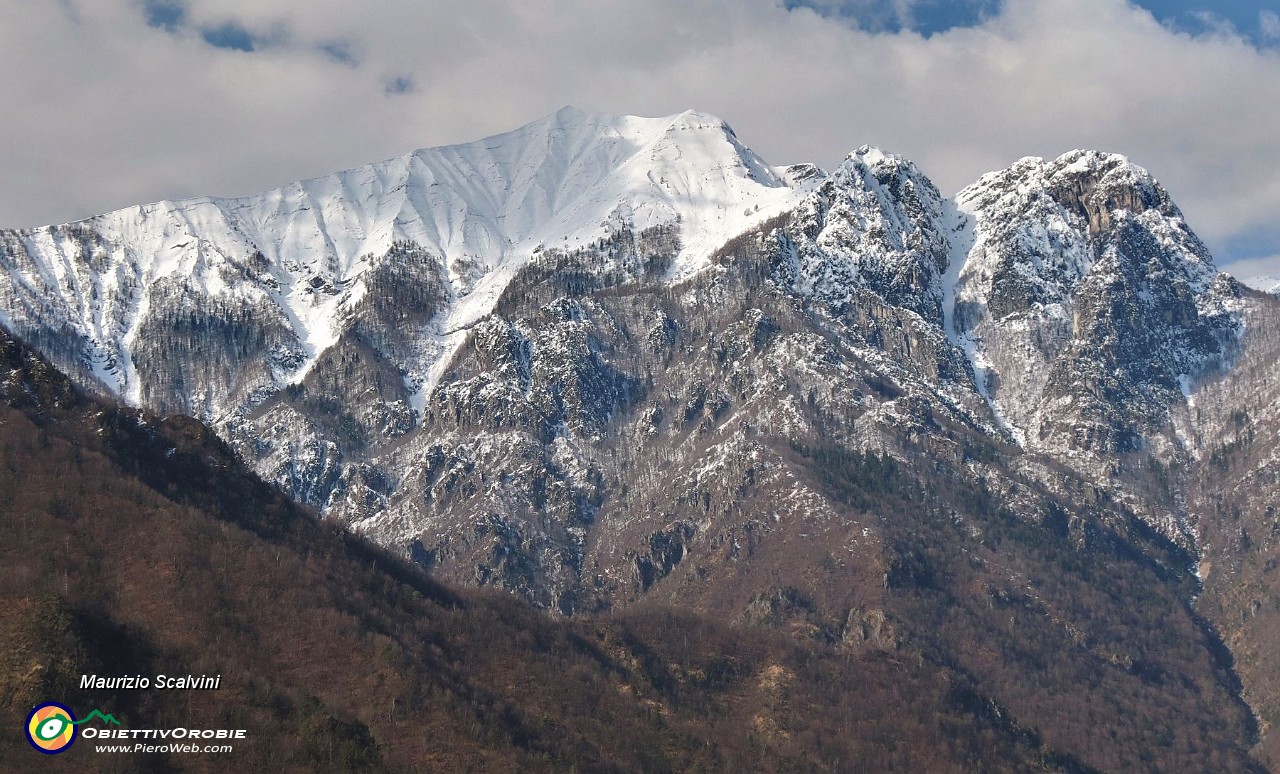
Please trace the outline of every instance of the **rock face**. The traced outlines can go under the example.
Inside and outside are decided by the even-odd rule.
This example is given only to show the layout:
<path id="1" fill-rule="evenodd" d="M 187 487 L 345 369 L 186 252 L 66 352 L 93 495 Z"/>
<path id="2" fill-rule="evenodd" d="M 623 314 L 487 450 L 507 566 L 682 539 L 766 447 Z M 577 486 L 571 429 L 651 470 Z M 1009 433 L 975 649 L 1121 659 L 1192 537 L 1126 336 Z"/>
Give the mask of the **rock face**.
<path id="1" fill-rule="evenodd" d="M 945 222 L 946 204 L 937 189 L 910 161 L 864 146 L 851 154 L 819 188 L 799 205 L 792 218 L 789 233 L 794 235 L 795 263 L 790 269 L 792 290 L 798 295 L 821 298 L 834 307 L 848 304 L 855 289 L 871 290 L 890 304 L 916 312 L 925 320 L 940 326 L 943 318 L 940 278 L 946 271 L 950 246 Z"/>
<path id="2" fill-rule="evenodd" d="M 0 233 L 0 320 L 85 384 L 157 410 L 186 412 L 209 421 L 259 472 L 302 502 L 457 582 L 505 588 L 559 614 L 593 613 L 656 598 L 858 652 L 914 648 L 971 676 L 1002 708 L 1097 768 L 1200 767 L 1205 754 L 1248 748 L 1258 731 L 1206 614 L 1236 644 L 1259 649 L 1266 627 L 1225 627 L 1244 609 L 1264 618 L 1272 598 L 1213 585 L 1238 566 L 1260 585 L 1277 551 L 1250 469 L 1227 452 L 1251 426 L 1249 460 L 1271 460 L 1265 364 L 1278 301 L 1220 274 L 1168 195 L 1148 174 L 1119 156 L 1076 151 L 1051 162 L 1031 158 L 985 177 L 949 202 L 911 162 L 864 146 L 828 175 L 810 166 L 770 168 L 717 119 L 692 112 L 660 120 L 591 116 L 568 110 L 518 131 L 471 145 L 426 151 L 252 198 L 154 204 L 68 226 Z M 1260 711 L 1278 705 L 1270 660 L 1250 650 L 1244 694 Z M 1227 457 L 1242 505 L 1224 505 L 1206 465 Z M 1248 545 L 1235 529 L 1230 506 L 1247 514 Z M 1184 728 L 1190 717 L 1205 725 L 1167 739 L 1159 729 Z M 1111 741 L 1090 747 L 1097 726 L 1115 729 Z M 1225 752 L 1217 764 L 1236 770 L 1249 764 Z M 1135 751 L 1164 750 L 1155 765 Z"/>
<path id="3" fill-rule="evenodd" d="M 1239 333 L 1239 287 L 1228 278 L 1219 279 L 1211 259 L 1165 191 L 1143 170 L 1118 156 L 1076 150 L 1051 162 L 1027 158 L 1005 171 L 988 176 L 959 194 L 958 205 L 971 216 L 972 243 L 956 289 L 955 330 L 973 341 L 993 403 L 1028 445 L 1074 450 L 1129 452 L 1143 448 L 1154 434 L 1170 435 L 1170 408 L 1186 384 L 1219 367 Z"/>

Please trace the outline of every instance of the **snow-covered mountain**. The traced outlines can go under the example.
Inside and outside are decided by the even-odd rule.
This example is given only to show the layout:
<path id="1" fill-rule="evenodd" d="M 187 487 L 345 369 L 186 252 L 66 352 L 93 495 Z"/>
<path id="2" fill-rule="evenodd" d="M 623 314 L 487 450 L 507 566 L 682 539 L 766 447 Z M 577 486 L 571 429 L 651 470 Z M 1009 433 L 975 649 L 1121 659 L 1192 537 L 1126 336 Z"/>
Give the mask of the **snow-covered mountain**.
<path id="1" fill-rule="evenodd" d="M 387 255 L 407 245 L 439 271 L 440 293 L 431 328 L 422 330 L 423 346 L 398 364 L 418 391 L 457 339 L 450 336 L 487 314 L 514 273 L 543 249 L 585 246 L 624 229 L 676 226 L 682 246 L 667 270 L 673 278 L 695 273 L 726 239 L 794 205 L 806 186 L 799 176 L 813 171 L 773 169 L 740 143 L 724 121 L 694 112 L 658 119 L 591 115 L 569 108 L 518 130 L 470 144 L 430 149 L 244 198 L 203 198 L 138 206 L 65 226 L 3 232 L 3 267 L 10 280 L 0 286 L 0 323 L 49 349 L 57 362 L 136 404 L 189 412 L 217 422 L 288 383 L 299 381 L 355 319 Z M 190 324 L 208 329 L 247 320 L 253 334 L 206 352 L 199 358 L 221 361 L 221 368 L 175 367 L 172 353 L 153 351 L 156 329 Z M 180 321 L 165 317 L 179 312 L 196 318 Z"/>
<path id="2" fill-rule="evenodd" d="M 1069 450 L 1100 448 L 1121 451 L 1138 449 L 1160 434 L 1172 434 L 1170 407 L 1195 380 L 1219 366 L 1239 333 L 1238 285 L 1215 269 L 1211 258 L 1162 187 L 1144 170 L 1115 154 L 1074 151 L 1054 160 L 1024 159 L 1005 171 L 989 174 L 957 196 L 958 207 L 970 216 L 966 258 L 956 285 L 955 330 L 969 341 L 995 406 L 1026 443 Z"/>
<path id="3" fill-rule="evenodd" d="M 726 123 L 695 111 L 658 119 L 594 115 L 568 108 L 518 130 L 470 144 L 431 149 L 244 198 L 160 202 L 61 226 L 0 233 L 0 323 L 33 343 L 84 383 L 151 409 L 189 413 L 213 423 L 264 474 L 305 502 L 361 517 L 392 518 L 403 479 L 420 461 L 388 461 L 432 437 L 430 425 L 452 410 L 468 351 L 514 370 L 485 382 L 482 414 L 499 403 L 545 424 L 536 435 L 601 430 L 636 376 L 602 371 L 598 342 L 566 330 L 553 345 L 501 321 L 534 298 L 550 303 L 623 287 L 665 287 L 678 294 L 753 239 L 770 241 L 767 281 L 859 343 L 859 359 L 986 433 L 1096 467 L 1099 452 L 1128 452 L 1152 445 L 1186 454 L 1172 420 L 1197 379 L 1224 365 L 1239 334 L 1239 286 L 1222 276 L 1165 191 L 1144 171 L 1118 156 L 1077 150 L 1051 162 L 1031 158 L 983 178 L 949 202 L 913 163 L 871 147 L 859 148 L 829 176 L 810 165 L 773 168 L 740 143 Z M 583 410 L 530 406 L 539 354 L 564 349 L 574 373 L 545 373 L 549 389 L 567 377 L 604 380 L 583 386 Z M 419 531 L 418 517 L 399 515 L 384 538 L 401 544 Z M 369 476 L 379 483 L 356 504 L 351 499 Z M 878 330 L 885 315 L 901 318 L 890 333 Z M 647 336 L 675 337 L 668 321 Z"/>
<path id="4" fill-rule="evenodd" d="M 1241 279 L 1242 284 L 1258 291 L 1275 295 L 1280 293 L 1280 278 L 1268 275 L 1259 275 Z"/>
<path id="5" fill-rule="evenodd" d="M 1093 475 L 1106 467 L 1105 454 L 1158 447 L 1168 460 L 1189 454 L 1173 423 L 1196 380 L 1224 365 L 1240 332 L 1239 287 L 1218 272 L 1168 195 L 1148 173 L 1116 155 L 1076 151 L 1055 160 L 1027 159 L 983 178 L 949 202 L 912 162 L 864 145 L 829 175 L 809 165 L 773 168 L 742 144 L 724 121 L 693 111 L 658 119 L 594 115 L 567 108 L 518 130 L 470 144 L 431 149 L 244 198 L 160 202 L 61 226 L 0 233 L 0 323 L 38 346 L 82 382 L 153 410 L 189 413 L 210 422 L 268 477 L 301 500 L 337 514 L 394 544 L 406 545 L 441 514 L 425 515 L 411 476 L 440 434 L 495 421 L 531 432 L 541 443 L 560 435 L 599 434 L 634 393 L 637 374 L 615 370 L 572 310 L 552 342 L 509 318 L 535 299 L 553 306 L 619 288 L 661 287 L 699 308 L 706 299 L 685 293 L 745 246 L 770 257 L 759 278 L 814 314 L 821 330 L 839 330 L 866 368 L 984 433 L 1052 454 Z M 885 447 L 878 425 L 898 414 L 898 400 L 880 401 L 857 444 Z M 670 316 L 642 335 L 669 345 L 680 333 Z M 1186 517 L 1148 514 L 1166 533 L 1187 533 Z M 835 383 L 808 389 L 865 406 L 867 401 Z M 495 368 L 459 380 L 475 357 Z M 753 311 L 764 326 L 774 313 Z M 577 381 L 574 401 L 561 393 Z"/>
<path id="6" fill-rule="evenodd" d="M 1210 639 L 1191 605 L 1202 591 L 1217 625 L 1232 627 L 1258 707 L 1271 700 L 1265 636 L 1280 615 L 1225 586 L 1236 572 L 1261 585 L 1275 552 L 1273 461 L 1280 457 L 1273 379 L 1279 299 L 1247 290 L 1220 272 L 1166 191 L 1145 171 L 1118 155 L 1077 150 L 1054 160 L 1024 159 L 947 199 L 911 161 L 864 145 L 829 174 L 809 165 L 772 167 L 740 143 L 724 121 L 694 112 L 654 120 L 563 111 L 513 132 L 469 144 L 428 150 L 245 198 L 160 202 L 57 227 L 0 232 L 0 325 L 32 343 L 82 384 L 156 411 L 187 413 L 208 421 L 262 476 L 322 513 L 457 582 L 501 587 L 568 615 L 657 598 L 812 635 L 862 653 L 916 637 L 1060 734 L 1115 723 L 1104 713 L 1116 684 L 1184 719 L 1201 692 L 1149 698 L 1150 674 L 1184 674 L 1186 663 L 1143 663 L 1142 634 L 1166 625 Z M 1016 658 L 1027 630 L 1012 625 L 1011 609 L 1042 623 L 1033 629 L 1063 669 L 1053 690 L 1098 692 L 1088 713 L 1041 703 L 1043 670 Z M 1248 484 L 1228 503 L 1214 487 L 1219 472 Z M 1139 730 L 1119 728 L 1130 748 L 1159 746 Z M 1013 666 L 985 658 L 993 641 Z M 1134 761 L 1097 759 L 1100 768 L 1125 768 Z"/>

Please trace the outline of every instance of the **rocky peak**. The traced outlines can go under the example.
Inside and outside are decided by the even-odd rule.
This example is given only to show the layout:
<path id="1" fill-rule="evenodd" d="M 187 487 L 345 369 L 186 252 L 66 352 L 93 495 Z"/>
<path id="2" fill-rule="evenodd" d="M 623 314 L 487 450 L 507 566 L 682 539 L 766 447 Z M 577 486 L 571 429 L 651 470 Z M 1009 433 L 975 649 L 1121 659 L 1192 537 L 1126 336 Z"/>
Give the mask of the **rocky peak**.
<path id="1" fill-rule="evenodd" d="M 940 275 L 947 270 L 949 247 L 944 226 L 945 202 L 933 183 L 910 161 L 865 145 L 854 152 L 796 209 L 792 222 L 796 257 L 794 287 L 804 294 L 820 297 L 836 308 L 847 303 L 854 289 L 871 290 L 892 305 L 903 307 L 940 326 L 943 320 Z"/>
<path id="2" fill-rule="evenodd" d="M 987 365 L 988 386 L 996 404 L 1034 445 L 1041 442 L 1077 449 L 1128 451 L 1142 445 L 1141 437 L 1168 426 L 1169 406 L 1181 399 L 1181 386 L 1221 361 L 1239 326 L 1231 310 L 1238 291 L 1233 282 L 1214 281 L 1218 274 L 1207 249 L 1187 225 L 1166 191 L 1147 172 L 1120 155 L 1074 150 L 1050 162 L 1028 157 L 960 192 L 957 203 L 971 218 L 972 243 L 957 285 L 956 329 L 974 343 L 975 355 Z"/>
<path id="3" fill-rule="evenodd" d="M 1182 217 L 1164 190 L 1147 171 L 1120 155 L 1095 151 L 1073 150 L 1044 166 L 1044 180 L 1049 195 L 1062 206 L 1088 222 L 1088 234 L 1096 236 L 1113 225 L 1113 213 L 1123 212 L 1135 215 L 1154 209 L 1172 217 Z"/>

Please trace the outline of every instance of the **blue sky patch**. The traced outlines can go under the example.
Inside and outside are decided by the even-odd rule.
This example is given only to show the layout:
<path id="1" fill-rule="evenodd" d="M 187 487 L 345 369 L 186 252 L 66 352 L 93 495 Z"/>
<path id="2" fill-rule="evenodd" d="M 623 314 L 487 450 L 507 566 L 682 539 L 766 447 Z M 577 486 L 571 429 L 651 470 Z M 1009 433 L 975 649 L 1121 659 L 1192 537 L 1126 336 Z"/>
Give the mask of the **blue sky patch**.
<path id="1" fill-rule="evenodd" d="M 784 0 L 784 7 L 790 10 L 805 7 L 825 16 L 842 19 L 868 32 L 877 33 L 895 33 L 907 30 L 928 36 L 954 28 L 976 26 L 1000 11 L 1004 0 L 916 0 L 904 3 L 893 0 Z"/>
<path id="2" fill-rule="evenodd" d="M 144 0 L 142 8 L 147 24 L 152 27 L 172 33 L 185 24 L 187 12 L 185 6 L 181 0 Z"/>
<path id="3" fill-rule="evenodd" d="M 1217 2 L 1207 3 L 1202 0 L 1136 0 L 1134 4 L 1149 11 L 1156 19 L 1169 28 L 1194 35 L 1222 31 L 1224 23 L 1230 25 L 1230 29 L 1256 45 L 1275 46 L 1280 43 L 1280 30 L 1271 25 L 1280 26 L 1280 17 L 1276 13 L 1280 10 L 1274 2 L 1264 2 L 1240 0 L 1221 0 Z"/>
<path id="4" fill-rule="evenodd" d="M 207 44 L 219 48 L 247 52 L 253 52 L 258 46 L 258 42 L 251 32 L 244 27 L 233 22 L 228 22 L 217 27 L 202 29 L 200 34 Z"/>
<path id="5" fill-rule="evenodd" d="M 870 33 L 895 33 L 907 30 L 928 36 L 955 28 L 976 26 L 1002 10 L 1004 0 L 782 0 L 786 9 L 807 8 L 830 18 L 837 18 Z M 1193 35 L 1231 31 L 1260 46 L 1280 46 L 1280 16 L 1273 3 L 1256 0 L 1221 0 L 1217 2 L 1202 0 L 1132 0 L 1135 6 L 1147 10 L 1166 27 Z"/>
<path id="6" fill-rule="evenodd" d="M 229 20 L 219 25 L 198 27 L 198 33 L 204 42 L 217 48 L 243 52 L 253 52 L 271 44 L 281 42 L 286 36 L 285 31 L 279 30 L 268 36 L 257 35 L 244 25 L 234 20 Z M 141 9 L 147 25 L 174 34 L 191 26 L 185 0 L 142 0 Z M 343 44 L 335 43 L 333 48 L 321 47 L 327 56 L 345 61 L 344 57 L 349 56 Z"/>

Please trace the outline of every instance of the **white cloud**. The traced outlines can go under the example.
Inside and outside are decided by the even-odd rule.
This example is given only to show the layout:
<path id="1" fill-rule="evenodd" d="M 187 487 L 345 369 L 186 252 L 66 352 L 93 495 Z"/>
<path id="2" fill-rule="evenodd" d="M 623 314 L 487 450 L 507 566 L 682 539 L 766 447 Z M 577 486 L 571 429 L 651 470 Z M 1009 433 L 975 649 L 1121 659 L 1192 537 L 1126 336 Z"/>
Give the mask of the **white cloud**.
<path id="1" fill-rule="evenodd" d="M 1273 282 L 1264 283 L 1268 286 L 1280 281 L 1280 254 L 1269 256 L 1236 261 L 1225 264 L 1221 268 L 1230 273 L 1238 279 L 1246 281 L 1254 278 L 1269 277 Z"/>
<path id="2" fill-rule="evenodd" d="M 1239 34 L 1237 28 L 1228 18 L 1207 10 L 1190 11 L 1190 17 L 1196 20 L 1211 34 L 1228 37 Z"/>
<path id="3" fill-rule="evenodd" d="M 1259 28 L 1264 38 L 1271 40 L 1280 40 L 1280 15 L 1273 11 L 1263 10 L 1259 14 Z"/>
<path id="4" fill-rule="evenodd" d="M 142 201 L 203 193 L 242 194 L 425 146 L 472 139 L 514 127 L 571 103 L 588 110 L 663 115 L 694 106 L 732 121 L 742 139 L 776 164 L 812 159 L 828 166 L 865 141 L 911 156 L 947 193 L 1024 155 L 1054 155 L 1079 146 L 1124 152 L 1159 176 L 1212 247 L 1275 221 L 1280 203 L 1280 53 L 1257 49 L 1231 33 L 1194 36 L 1171 31 L 1123 0 L 1012 0 L 981 26 L 934 35 L 870 35 L 807 9 L 789 11 L 773 0 L 452 0 L 355 3 L 339 0 L 189 0 L 186 28 L 173 35 L 146 25 L 136 0 L 78 0 L 75 20 L 60 4 L 0 0 L 0 170 L 0 226 L 60 221 Z M 277 42 L 253 53 L 213 49 L 193 29 L 232 21 Z M 352 64 L 323 53 L 336 44 L 353 53 Z M 397 78 L 413 87 L 397 94 Z"/>

